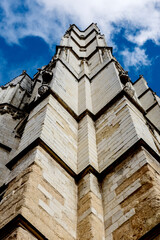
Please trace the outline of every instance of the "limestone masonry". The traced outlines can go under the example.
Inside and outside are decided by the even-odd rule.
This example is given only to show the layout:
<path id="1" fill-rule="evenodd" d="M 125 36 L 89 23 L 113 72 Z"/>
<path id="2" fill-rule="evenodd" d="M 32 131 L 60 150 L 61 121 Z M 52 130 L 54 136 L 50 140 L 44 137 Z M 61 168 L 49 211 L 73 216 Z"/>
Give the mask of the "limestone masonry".
<path id="1" fill-rule="evenodd" d="M 6 85 L 0 87 L 0 239 L 11 240 L 92 240 L 160 240 L 160 110 L 160 98 L 148 87 L 145 79 L 141 75 L 136 82 L 132 83 L 127 73 L 121 66 L 112 54 L 112 48 L 107 46 L 104 37 L 100 32 L 96 24 L 92 24 L 84 31 L 80 31 L 75 25 L 71 25 L 62 38 L 60 45 L 56 47 L 56 53 L 48 65 L 41 67 L 32 80 L 25 71 Z"/>

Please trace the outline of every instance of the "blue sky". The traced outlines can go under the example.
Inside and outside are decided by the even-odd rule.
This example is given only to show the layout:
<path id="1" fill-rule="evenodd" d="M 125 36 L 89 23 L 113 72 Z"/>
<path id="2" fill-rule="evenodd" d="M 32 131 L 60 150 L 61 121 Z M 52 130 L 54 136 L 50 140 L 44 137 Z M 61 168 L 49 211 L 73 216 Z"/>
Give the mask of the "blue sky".
<path id="1" fill-rule="evenodd" d="M 82 31 L 93 22 L 97 23 L 101 31 L 105 35 L 108 46 L 112 46 L 114 55 L 127 72 L 128 70 L 132 81 L 135 81 L 141 73 L 147 81 L 150 87 L 160 96 L 160 6 L 160 0 L 111 0 L 81 0 L 13 0 L 4 0 L 0 2 L 0 85 L 4 84 L 16 76 L 21 74 L 22 70 L 26 70 L 31 77 L 36 73 L 36 69 L 48 63 L 55 52 L 55 45 L 60 43 L 60 39 L 70 25 L 75 23 Z"/>

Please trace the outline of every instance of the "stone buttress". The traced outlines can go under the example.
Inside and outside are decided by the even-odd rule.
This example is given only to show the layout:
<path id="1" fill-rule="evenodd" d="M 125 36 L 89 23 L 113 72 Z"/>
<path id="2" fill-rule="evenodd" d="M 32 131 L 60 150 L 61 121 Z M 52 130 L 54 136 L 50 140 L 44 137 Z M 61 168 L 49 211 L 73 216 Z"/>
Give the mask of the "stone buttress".
<path id="1" fill-rule="evenodd" d="M 80 31 L 75 25 L 71 25 L 56 48 L 56 53 L 47 66 L 40 67 L 32 80 L 24 70 L 20 76 L 0 88 L 0 124 L 1 128 L 0 139 L 0 239 L 53 240 L 137 240 L 150 239 L 158 240 L 160 236 L 160 178 L 159 174 L 160 170 L 159 162 L 160 158 L 160 98 L 148 87 L 145 79 L 141 75 L 136 82 L 132 83 L 127 73 L 112 54 L 112 48 L 107 46 L 104 37 L 100 32 L 96 24 L 92 24 L 84 31 Z"/>

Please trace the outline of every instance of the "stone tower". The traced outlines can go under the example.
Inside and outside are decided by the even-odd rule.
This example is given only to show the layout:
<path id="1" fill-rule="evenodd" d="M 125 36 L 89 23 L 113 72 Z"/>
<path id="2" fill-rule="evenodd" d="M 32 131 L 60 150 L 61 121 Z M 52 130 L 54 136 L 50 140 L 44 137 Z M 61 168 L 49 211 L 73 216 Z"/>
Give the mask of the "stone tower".
<path id="1" fill-rule="evenodd" d="M 84 31 L 80 31 L 75 25 L 71 25 L 56 48 L 56 53 L 48 65 L 41 68 L 32 80 L 25 71 L 19 76 L 0 88 L 0 209 L 0 239 L 11 240 L 47 240 L 133 240 L 160 239 L 160 178 L 159 174 L 160 168 L 159 164 L 160 156 L 160 98 L 150 89 L 142 75 L 133 85 L 128 75 L 112 54 L 112 48 L 106 45 L 104 37 L 100 32 L 96 24 L 92 24 Z"/>

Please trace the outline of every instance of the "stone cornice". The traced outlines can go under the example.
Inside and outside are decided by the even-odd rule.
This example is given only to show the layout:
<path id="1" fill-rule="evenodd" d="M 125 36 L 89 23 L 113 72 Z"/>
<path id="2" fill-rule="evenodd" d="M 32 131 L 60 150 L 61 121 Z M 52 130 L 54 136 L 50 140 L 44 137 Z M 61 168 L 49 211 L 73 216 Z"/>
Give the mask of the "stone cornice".
<path id="1" fill-rule="evenodd" d="M 140 75 L 138 79 L 133 83 L 133 85 L 137 83 L 139 80 L 143 78 L 143 75 Z M 144 80 L 145 80 L 145 79 L 144 78 Z"/>
<path id="2" fill-rule="evenodd" d="M 71 39 L 75 42 L 73 43 L 77 43 L 75 44 L 80 48 L 87 48 L 95 39 L 96 41 L 96 37 L 94 35 L 93 39 L 92 39 L 85 45 L 80 45 L 71 35 Z"/>
<path id="3" fill-rule="evenodd" d="M 110 107 L 124 96 L 130 101 L 140 110 L 143 115 L 145 114 L 145 112 L 137 102 L 132 98 L 124 91 L 123 90 L 120 92 L 108 103 L 98 112 L 95 115 L 92 113 L 87 109 L 82 113 L 78 116 L 57 94 L 51 90 L 50 90 L 47 92 L 40 98 L 35 102 L 31 103 L 28 109 L 28 113 L 33 109 L 41 102 L 47 97 L 51 94 L 72 116 L 78 123 L 80 121 L 87 115 L 91 117 L 93 121 L 96 121 L 102 114 L 106 112 L 109 107 L 110 109 Z M 54 159 L 58 159 L 58 162 L 61 162 L 61 164 L 69 172 L 71 176 L 75 177 L 76 175 L 76 173 L 68 166 L 67 168 L 66 165 L 62 159 L 61 159 L 48 147 L 46 148 L 46 144 L 40 139 L 38 138 L 27 147 L 9 162 L 6 166 L 10 169 L 12 169 L 12 168 L 15 164 L 20 159 L 29 151 L 35 147 L 39 145 L 46 149 L 48 150 L 46 151 L 53 154 L 50 155 L 54 156 Z M 160 134 L 158 129 L 146 118 L 148 123 Z M 6 148 L 4 145 L 3 148 L 5 147 L 6 150 L 10 151 L 11 149 L 6 146 Z M 92 169 L 94 173 L 97 172 L 96 170 L 91 167 L 90 166 L 90 170 Z M 150 151 L 151 153 L 151 148 Z"/>
<path id="4" fill-rule="evenodd" d="M 2 103 L 4 104 L 0 104 L 0 114 L 2 115 L 7 113 L 10 114 L 13 118 L 14 119 L 19 119 L 24 117 L 25 115 L 25 111 L 19 109 L 10 104 L 6 103 Z"/>
<path id="5" fill-rule="evenodd" d="M 0 144 L 0 148 L 2 148 L 7 151 L 10 152 L 12 149 L 9 147 L 1 143 Z"/>
<path id="6" fill-rule="evenodd" d="M 113 62 L 116 62 L 114 61 L 116 60 L 112 59 L 108 62 L 105 63 L 104 66 L 103 66 L 90 78 L 88 75 L 84 74 L 79 78 L 75 75 L 71 69 L 67 66 L 63 60 L 59 59 L 56 61 L 60 61 L 66 68 L 75 78 L 79 83 L 85 76 L 91 83 L 93 79 L 102 71 L 109 65 Z"/>
<path id="7" fill-rule="evenodd" d="M 109 102 L 99 111 L 95 114 L 94 114 L 87 109 L 79 115 L 78 115 L 62 100 L 57 93 L 56 93 L 51 89 L 50 89 L 36 101 L 31 103 L 28 108 L 28 112 L 30 112 L 34 108 L 47 97 L 51 94 L 67 111 L 71 114 L 74 119 L 78 122 L 85 116 L 88 115 L 95 121 L 109 108 L 116 102 L 122 98 L 123 96 L 127 97 L 128 100 L 134 104 L 139 111 L 143 114 L 145 114 L 145 112 L 143 108 L 131 97 L 130 96 L 128 93 L 123 90 L 122 90 Z"/>
<path id="8" fill-rule="evenodd" d="M 129 156 L 136 152 L 136 151 L 140 150 L 141 147 L 144 147 L 159 163 L 160 161 L 160 156 L 145 142 L 142 138 L 138 140 L 127 150 L 112 163 L 103 170 L 104 171 L 99 172 L 91 165 L 89 165 L 84 169 L 80 172 L 78 174 L 66 164 L 66 162 L 57 155 L 41 138 L 37 138 L 36 140 L 29 145 L 24 149 L 16 156 L 9 162 L 5 165 L 8 169 L 12 170 L 14 167 L 22 157 L 24 157 L 27 153 L 33 149 L 38 146 L 42 147 L 54 160 L 72 176 L 75 180 L 77 182 L 84 176 L 88 173 L 90 172 L 94 174 L 98 179 L 101 182 L 107 174 L 108 173 L 119 164 Z"/>
<path id="9" fill-rule="evenodd" d="M 85 30 L 80 30 L 79 27 L 76 26 L 78 25 L 72 24 L 71 27 L 75 26 L 73 27 L 75 27 L 79 30 L 78 31 L 83 33 L 89 29 L 92 25 L 97 25 L 97 24 L 92 22 Z M 94 27 L 94 29 L 95 29 L 95 28 Z"/>
<path id="10" fill-rule="evenodd" d="M 86 77 L 91 83 L 93 79 L 106 67 L 113 62 L 117 63 L 115 59 L 112 58 L 109 62 L 107 62 L 99 69 L 98 70 L 92 77 L 87 76 L 89 75 L 84 74 L 80 77 L 78 77 L 78 72 L 77 75 L 74 73 L 73 74 L 73 69 L 70 69 L 70 67 L 66 65 L 66 63 L 62 60 L 64 59 L 58 58 L 57 61 L 58 63 L 58 61 L 62 63 L 65 68 L 73 75 L 75 79 L 79 82 L 85 77 Z M 38 79 L 38 75 L 37 75 L 35 79 L 36 80 L 34 86 L 36 83 L 36 81 L 40 81 Z M 110 47 L 105 47 L 105 48 L 110 50 L 111 52 L 112 50 L 112 48 Z M 61 48 L 65 48 L 63 47 L 65 46 L 57 46 L 58 49 L 58 47 Z M 100 49 L 104 49 L 104 47 L 97 47 Z M 66 48 L 70 49 L 72 47 L 65 47 Z M 81 60 L 84 60 L 84 57 L 82 57 Z M 86 58 L 85 58 L 86 60 L 88 59 Z M 40 73 L 36 73 L 38 74 Z M 47 69 L 47 66 L 46 67 Z"/>
<path id="11" fill-rule="evenodd" d="M 78 60 L 82 60 L 87 59 L 85 60 L 89 61 L 91 57 L 95 54 L 96 54 L 99 49 L 107 49 L 111 51 L 112 53 L 112 47 L 103 46 L 105 47 L 96 46 L 95 50 L 88 55 L 89 56 L 82 57 L 78 56 L 78 54 L 74 51 L 72 47 L 68 46 L 64 46 L 58 45 L 56 47 L 56 53 L 60 47 L 62 50 L 63 48 L 70 49 L 70 50 Z"/>
<path id="12" fill-rule="evenodd" d="M 75 42 L 73 43 L 77 43 L 75 44 L 80 48 L 87 48 L 90 44 L 96 40 L 96 36 L 95 36 L 85 45 L 80 45 L 71 35 L 71 39 Z M 99 48 L 103 48 L 101 49 L 105 48 L 110 49 L 111 53 L 113 52 L 113 48 L 112 47 L 104 46 L 96 46 Z"/>
<path id="13" fill-rule="evenodd" d="M 156 102 L 150 106 L 146 111 L 147 113 L 151 111 L 157 104 L 158 106 L 158 102 Z"/>
<path id="14" fill-rule="evenodd" d="M 1 240 L 6 239 L 6 237 L 10 235 L 15 230 L 19 227 L 21 227 L 26 230 L 34 236 L 37 238 L 35 239 L 42 240 L 49 240 L 36 228 L 25 218 L 20 214 L 19 214 L 15 217 L 2 228 L 1 227 L 0 232 Z"/>
<path id="15" fill-rule="evenodd" d="M 109 108 L 116 102 L 122 98 L 124 96 L 141 112 L 148 123 L 150 125 L 160 134 L 160 132 L 154 124 L 148 119 L 146 115 L 146 111 L 126 92 L 123 90 L 121 91 L 109 102 L 99 111 L 95 114 L 94 114 L 90 111 L 87 109 L 79 115 L 78 115 L 64 102 L 61 97 L 52 90 L 50 88 L 48 92 L 47 92 L 43 95 L 36 101 L 31 103 L 28 107 L 28 113 L 31 111 L 41 102 L 47 97 L 51 94 L 72 116 L 77 122 L 80 122 L 81 119 L 87 115 L 88 115 L 93 119 L 91 120 L 95 121 Z"/>
<path id="16" fill-rule="evenodd" d="M 113 62 L 115 63 L 115 61 L 116 60 L 112 59 L 110 61 L 105 63 L 105 65 L 100 68 L 91 78 L 89 77 L 85 74 L 81 76 L 78 80 L 79 82 L 82 78 L 87 77 L 90 82 L 92 82 L 93 79 L 102 71 L 109 65 Z"/>
<path id="17" fill-rule="evenodd" d="M 152 91 L 153 93 L 152 89 L 148 88 L 139 96 L 138 95 L 138 99 L 139 99 L 145 95 L 148 91 Z M 134 84 L 134 83 L 133 82 L 133 84 Z"/>
<path id="18" fill-rule="evenodd" d="M 73 177 L 77 176 L 76 175 L 76 173 L 61 159 L 47 144 L 40 138 L 38 138 L 35 140 L 29 145 L 20 152 L 10 161 L 6 164 L 6 167 L 11 170 L 13 169 L 16 163 L 30 151 L 38 146 L 39 146 L 46 150 L 45 151 L 51 155 L 63 168 Z"/>
<path id="19" fill-rule="evenodd" d="M 71 31 L 75 33 L 74 34 L 81 40 L 82 38 L 82 40 L 86 40 L 93 32 L 96 32 L 98 35 L 99 33 L 95 28 L 93 29 L 85 36 L 78 35 L 76 31 L 72 28 L 67 31 L 69 34 Z M 76 27 L 81 33 L 83 33 L 91 26 L 91 24 L 86 30 L 82 31 L 81 31 Z"/>

